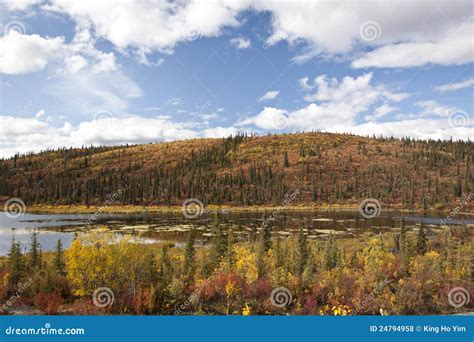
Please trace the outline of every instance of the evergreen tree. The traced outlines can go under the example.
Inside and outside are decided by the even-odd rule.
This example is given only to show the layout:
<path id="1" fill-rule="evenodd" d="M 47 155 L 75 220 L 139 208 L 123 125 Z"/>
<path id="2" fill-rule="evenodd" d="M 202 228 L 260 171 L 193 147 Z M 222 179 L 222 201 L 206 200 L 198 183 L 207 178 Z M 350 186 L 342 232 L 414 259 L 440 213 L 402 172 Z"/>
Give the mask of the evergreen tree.
<path id="1" fill-rule="evenodd" d="M 184 264 L 184 273 L 187 285 L 191 284 L 194 280 L 195 272 L 196 268 L 195 261 L 195 233 L 194 229 L 190 229 L 186 243 L 185 247 Z"/>
<path id="2" fill-rule="evenodd" d="M 298 277 L 301 277 L 305 269 L 306 264 L 308 260 L 309 250 L 306 234 L 304 232 L 302 226 L 299 231 L 298 242 L 298 256 L 297 273 Z"/>
<path id="3" fill-rule="evenodd" d="M 55 250 L 54 261 L 53 260 L 54 270 L 59 274 L 64 274 L 64 263 L 63 256 L 62 243 L 60 239 L 58 239 L 57 242 Z"/>
<path id="4" fill-rule="evenodd" d="M 234 235 L 232 229 L 229 229 L 229 231 L 227 235 L 227 248 L 226 255 L 227 267 L 230 272 L 234 269 L 236 260 L 235 261 L 234 241 Z"/>
<path id="5" fill-rule="evenodd" d="M 285 151 L 284 156 L 283 166 L 286 168 L 287 167 L 289 167 L 288 153 L 289 152 Z"/>
<path id="6" fill-rule="evenodd" d="M 21 244 L 12 238 L 11 246 L 8 255 L 8 271 L 9 271 L 7 280 L 8 284 L 8 288 L 11 290 L 15 288 L 20 281 L 22 276 L 24 272 L 24 267 L 23 256 L 21 250 Z"/>
<path id="7" fill-rule="evenodd" d="M 33 232 L 31 236 L 30 252 L 30 256 L 29 265 L 30 269 L 35 269 L 39 267 L 40 263 L 39 253 L 40 245 L 37 239 L 38 232 Z"/>
<path id="8" fill-rule="evenodd" d="M 419 254 L 425 254 L 427 251 L 427 239 L 425 234 L 424 223 L 422 219 L 421 224 L 418 233 L 416 247 L 418 255 Z"/>
<path id="9" fill-rule="evenodd" d="M 337 265 L 338 255 L 338 251 L 335 239 L 333 234 L 331 233 L 328 240 L 326 245 L 325 256 L 325 268 L 326 270 L 330 270 L 336 267 Z"/>
<path id="10" fill-rule="evenodd" d="M 404 217 L 402 217 L 401 222 L 401 228 L 399 245 L 400 247 L 400 256 L 401 260 L 402 268 L 405 272 L 408 270 L 409 258 L 410 258 L 409 251 L 410 250 L 409 245 L 409 240 L 408 240 Z"/>

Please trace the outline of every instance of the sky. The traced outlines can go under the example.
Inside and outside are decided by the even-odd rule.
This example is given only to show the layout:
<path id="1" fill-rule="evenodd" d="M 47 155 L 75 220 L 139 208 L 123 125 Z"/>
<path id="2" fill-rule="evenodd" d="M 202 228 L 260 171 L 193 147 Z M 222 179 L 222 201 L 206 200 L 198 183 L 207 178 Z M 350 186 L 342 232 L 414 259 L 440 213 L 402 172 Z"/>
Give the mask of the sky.
<path id="1" fill-rule="evenodd" d="M 474 135 L 473 98 L 474 76 L 474 2 L 467 0 L 436 1 L 416 0 L 380 1 L 275 1 L 259 0 L 121 1 L 7 0 L 0 3 L 0 157 L 61 147 L 155 142 L 194 138 L 221 137 L 247 132 L 260 134 L 317 131 L 431 139 L 473 140 Z"/>

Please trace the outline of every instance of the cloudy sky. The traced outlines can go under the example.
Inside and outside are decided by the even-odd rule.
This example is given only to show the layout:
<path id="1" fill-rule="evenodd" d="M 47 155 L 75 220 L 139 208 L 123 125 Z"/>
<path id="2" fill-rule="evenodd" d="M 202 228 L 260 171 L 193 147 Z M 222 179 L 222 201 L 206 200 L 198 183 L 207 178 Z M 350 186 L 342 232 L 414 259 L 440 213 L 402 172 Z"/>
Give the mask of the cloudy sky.
<path id="1" fill-rule="evenodd" d="M 200 137 L 221 137 L 239 132 L 274 133 L 317 130 L 335 132 L 352 132 L 357 134 L 442 139 L 472 139 L 474 135 L 473 103 L 474 71 L 474 3 L 470 0 L 432 1 L 419 0 L 379 1 L 336 1 L 198 0 L 169 2 L 157 0 L 127 1 L 6 0 L 0 2 L 0 156 L 65 146 L 153 142 Z"/>

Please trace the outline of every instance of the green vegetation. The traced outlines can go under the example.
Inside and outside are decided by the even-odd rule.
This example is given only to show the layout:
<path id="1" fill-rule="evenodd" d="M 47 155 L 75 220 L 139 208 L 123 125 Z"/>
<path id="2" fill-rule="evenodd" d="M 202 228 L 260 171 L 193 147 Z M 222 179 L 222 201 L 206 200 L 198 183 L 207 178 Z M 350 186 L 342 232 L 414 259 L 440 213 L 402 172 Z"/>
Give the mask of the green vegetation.
<path id="1" fill-rule="evenodd" d="M 128 238 L 119 239 L 109 233 L 90 233 L 79 235 L 65 253 L 59 241 L 54 252 L 42 253 L 34 233 L 28 253 L 23 254 L 17 241 L 12 241 L 10 253 L 0 262 L 0 302 L 7 313 L 23 305 L 32 306 L 48 314 L 66 313 L 81 314 L 258 314 L 348 315 L 355 314 L 430 314 L 453 313 L 474 308 L 472 302 L 459 310 L 449 304 L 448 293 L 453 287 L 465 287 L 473 296 L 474 262 L 474 232 L 466 227 L 453 227 L 429 234 L 422 223 L 418 231 L 407 230 L 402 222 L 400 233 L 389 232 L 382 235 L 365 234 L 357 238 L 337 238 L 331 233 L 327 239 L 309 240 L 303 228 L 297 236 L 283 239 L 274 235 L 268 226 L 259 230 L 259 236 L 254 242 L 237 240 L 232 233 L 216 220 L 210 248 L 197 246 L 195 231 L 190 230 L 185 247 L 179 249 L 172 244 L 140 244 Z M 292 300 L 280 307 L 273 305 L 270 297 L 273 289 L 283 286 L 290 291 Z M 93 304 L 94 291 L 104 286 L 113 292 L 113 301 L 102 307 Z"/>
<path id="2" fill-rule="evenodd" d="M 305 133 L 300 134 L 259 136 L 239 136 L 223 139 L 201 139 L 135 146 L 72 148 L 26 155 L 17 155 L 10 159 L 0 161 L 0 201 L 14 197 L 21 198 L 30 210 L 35 204 L 54 207 L 65 206 L 84 208 L 91 206 L 178 206 L 187 198 L 198 198 L 206 205 L 251 206 L 280 205 L 286 193 L 300 189 L 300 195 L 291 205 L 357 205 L 363 198 L 377 198 L 385 208 L 390 207 L 425 210 L 451 208 L 474 189 L 472 166 L 474 143 L 461 141 L 421 141 L 406 139 L 367 138 L 345 134 Z M 473 209 L 473 203 L 466 203 L 462 210 L 467 212 Z"/>

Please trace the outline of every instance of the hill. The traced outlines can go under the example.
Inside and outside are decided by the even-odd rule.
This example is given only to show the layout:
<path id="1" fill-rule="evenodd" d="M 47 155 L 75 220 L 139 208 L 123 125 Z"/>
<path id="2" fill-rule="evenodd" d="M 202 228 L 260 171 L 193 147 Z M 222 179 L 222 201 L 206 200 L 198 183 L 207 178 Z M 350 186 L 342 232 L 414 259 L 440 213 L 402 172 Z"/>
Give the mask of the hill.
<path id="1" fill-rule="evenodd" d="M 376 198 L 386 207 L 417 209 L 451 208 L 464 202 L 462 212 L 474 206 L 462 198 L 474 190 L 472 160 L 474 156 L 474 142 L 424 141 L 408 139 L 369 138 L 345 134 L 315 133 L 296 134 L 257 136 L 239 136 L 222 139 L 198 139 L 154 144 L 108 147 L 70 148 L 25 155 L 20 155 L 0 161 L 0 201 L 14 197 L 22 199 L 26 204 L 71 205 L 75 204 L 100 205 L 108 200 L 121 205 L 179 205 L 187 198 L 198 198 L 205 204 L 238 206 L 257 205 L 279 205 L 285 201 L 285 197 L 299 189 L 299 197 L 292 199 L 292 205 L 356 205 L 365 198 Z"/>

